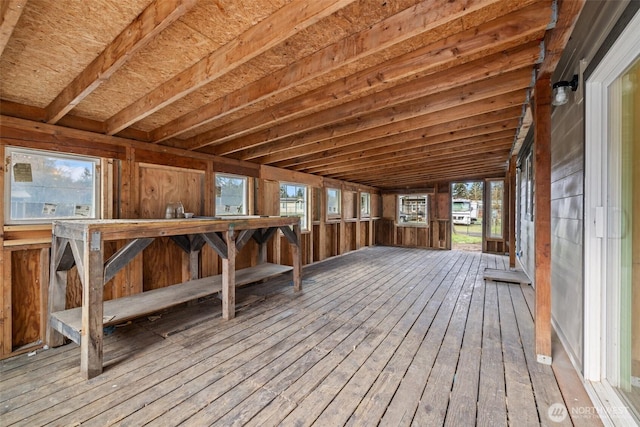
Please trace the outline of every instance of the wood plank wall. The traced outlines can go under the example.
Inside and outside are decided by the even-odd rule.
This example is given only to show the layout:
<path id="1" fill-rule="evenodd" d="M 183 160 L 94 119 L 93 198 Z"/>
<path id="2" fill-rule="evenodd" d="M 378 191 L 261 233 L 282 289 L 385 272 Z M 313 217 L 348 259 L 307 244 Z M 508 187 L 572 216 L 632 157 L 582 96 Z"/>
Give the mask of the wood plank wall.
<path id="1" fill-rule="evenodd" d="M 374 244 L 374 224 L 380 215 L 382 202 L 377 189 L 290 171 L 164 147 L 148 147 L 138 142 L 16 119 L 2 117 L 0 124 L 0 153 L 3 159 L 6 145 L 94 156 L 103 158 L 103 209 L 105 218 L 164 218 L 166 203 L 181 201 L 188 212 L 208 216 L 214 215 L 214 176 L 216 172 L 232 173 L 249 177 L 250 214 L 279 215 L 279 186 L 281 181 L 308 185 L 312 217 L 309 230 L 302 234 L 303 263 L 307 264 Z M 41 347 L 43 341 L 46 316 L 51 226 L 7 226 L 1 209 L 0 219 L 4 225 L 0 237 L 0 274 L 3 279 L 0 295 L 0 359 Z M 186 255 L 169 239 L 157 240 L 105 286 L 105 299 L 112 299 L 181 282 L 187 279 L 190 272 L 183 270 L 181 259 Z M 324 212 L 325 187 L 341 188 L 345 215 L 337 220 L 329 220 Z M 267 251 L 267 261 L 292 265 L 292 257 L 286 238 L 277 233 Z M 201 276 L 213 275 L 221 272 L 221 261 L 214 251 L 205 246 L 201 255 Z M 81 283 L 74 267 L 68 276 L 66 306 L 70 308 L 81 305 Z M 237 256 L 237 269 L 255 265 L 258 261 L 258 246 L 250 241 Z M 371 218 L 360 218 L 359 200 L 362 190 L 371 194 Z M 107 247 L 108 256 L 126 242 L 115 242 Z M 0 198 L 4 199 L 4 173 L 0 177 Z M 0 166 L 4 172 L 5 161 Z"/>
<path id="2" fill-rule="evenodd" d="M 390 246 L 401 246 L 446 249 L 451 249 L 450 183 L 438 183 L 433 187 L 404 193 L 396 192 L 382 193 L 382 218 L 376 224 L 376 244 Z M 426 226 L 398 226 L 397 216 L 398 206 L 398 194 L 428 194 L 428 221 Z"/>

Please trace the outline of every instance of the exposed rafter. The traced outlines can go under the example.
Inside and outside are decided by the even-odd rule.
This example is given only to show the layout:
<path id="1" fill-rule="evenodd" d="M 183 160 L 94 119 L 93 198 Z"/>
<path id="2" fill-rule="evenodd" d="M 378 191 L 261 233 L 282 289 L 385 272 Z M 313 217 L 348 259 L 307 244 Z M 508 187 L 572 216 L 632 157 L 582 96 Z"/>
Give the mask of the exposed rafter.
<path id="1" fill-rule="evenodd" d="M 183 97 L 215 79 L 234 69 L 286 40 L 297 33 L 353 2 L 355 0 L 316 0 L 312 2 L 301 0 L 293 1 L 206 57 L 174 77 L 110 118 L 106 123 L 107 134 L 112 135 L 135 123 L 174 101 Z"/>
<path id="2" fill-rule="evenodd" d="M 225 152 L 233 152 L 243 147 L 259 141 L 259 136 L 246 137 L 254 130 L 262 131 L 263 139 L 276 132 L 272 131 L 273 125 L 316 111 L 321 107 L 328 108 L 348 100 L 353 100 L 371 93 L 383 90 L 396 83 L 401 82 L 409 76 L 416 78 L 447 70 L 470 61 L 484 59 L 491 55 L 524 45 L 543 36 L 549 18 L 540 16 L 536 9 L 530 7 L 482 24 L 477 28 L 466 30 L 458 26 L 452 25 L 447 26 L 442 39 L 423 47 L 330 84 L 267 109 L 205 132 L 177 144 L 179 148 L 196 149 L 213 143 L 218 144 L 232 141 L 213 151 L 219 154 Z M 536 60 L 539 55 L 539 50 L 535 50 Z"/>
<path id="3" fill-rule="evenodd" d="M 87 96 L 108 79 L 138 51 L 149 43 L 162 31 L 191 9 L 197 0 L 155 0 L 130 24 L 79 74 L 73 80 L 49 105 L 46 110 L 47 123 L 56 123 Z"/>
<path id="4" fill-rule="evenodd" d="M 94 0 L 90 3 L 27 2 L 20 16 L 15 13 L 25 0 L 6 0 L 0 10 L 0 47 L 7 46 L 0 58 L 0 106 L 3 115 L 136 140 L 160 150 L 187 149 L 196 157 L 212 154 L 239 164 L 278 168 L 297 176 L 346 180 L 381 188 L 419 188 L 451 179 L 504 176 L 513 141 L 521 142 L 530 121 L 523 106 L 528 103 L 538 74 L 553 72 L 585 0 L 397 0 L 388 3 L 347 0 L 256 0 L 252 2 L 208 2 L 193 0 L 142 1 Z M 79 72 L 77 64 L 90 64 Z M 94 19 L 103 12 L 105 21 Z"/>
<path id="5" fill-rule="evenodd" d="M 0 54 L 1 56 L 13 32 L 23 11 L 27 0 L 3 0 L 0 4 Z"/>
<path id="6" fill-rule="evenodd" d="M 468 102 L 461 96 L 452 93 L 453 99 L 440 99 L 443 103 L 439 109 L 429 111 L 429 97 L 412 102 L 406 109 L 385 111 L 374 114 L 378 117 L 366 117 L 361 120 L 349 121 L 337 126 L 304 133 L 299 136 L 289 138 L 277 143 L 247 151 L 241 158 L 256 158 L 261 164 L 269 164 L 281 161 L 295 156 L 316 153 L 339 146 L 338 138 L 342 136 L 354 138 L 360 141 L 388 136 L 411 129 L 416 129 L 461 119 L 476 115 L 504 109 L 515 106 L 522 97 L 522 89 L 517 89 L 511 92 L 504 92 L 498 89 L 488 86 L 487 91 L 494 91 L 494 95 L 472 100 Z M 439 114 L 430 114 L 436 110 Z"/>

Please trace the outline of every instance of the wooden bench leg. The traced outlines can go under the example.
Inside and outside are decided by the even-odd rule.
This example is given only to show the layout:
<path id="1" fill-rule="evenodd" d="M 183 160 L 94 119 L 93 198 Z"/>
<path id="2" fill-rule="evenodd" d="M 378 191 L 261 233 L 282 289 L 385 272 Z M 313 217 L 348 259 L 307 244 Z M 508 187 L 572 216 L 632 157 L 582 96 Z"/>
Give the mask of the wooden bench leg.
<path id="1" fill-rule="evenodd" d="M 293 277 L 294 291 L 300 291 L 302 284 L 302 259 L 301 228 L 299 224 L 293 226 L 293 230 L 296 236 L 296 243 L 292 244 L 293 267 Z"/>
<path id="2" fill-rule="evenodd" d="M 235 268 L 236 248 L 233 230 L 225 232 L 225 238 L 227 245 L 227 257 L 222 259 L 222 315 L 225 320 L 229 320 L 235 318 Z"/>
<path id="3" fill-rule="evenodd" d="M 104 246 L 100 233 L 92 233 L 83 246 L 83 263 L 84 267 L 82 318 L 81 347 L 81 375 L 87 379 L 90 379 L 101 374 L 103 369 L 103 308 Z"/>

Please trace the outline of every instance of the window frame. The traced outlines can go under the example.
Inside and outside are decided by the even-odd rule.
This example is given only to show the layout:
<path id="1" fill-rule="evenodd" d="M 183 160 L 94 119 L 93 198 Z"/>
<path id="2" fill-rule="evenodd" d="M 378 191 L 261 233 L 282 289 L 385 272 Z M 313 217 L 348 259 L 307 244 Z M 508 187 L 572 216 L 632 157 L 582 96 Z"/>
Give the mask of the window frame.
<path id="1" fill-rule="evenodd" d="M 487 214 L 484 223 L 486 227 L 485 231 L 486 239 L 489 240 L 504 240 L 506 231 L 505 216 L 505 210 L 506 180 L 499 178 L 495 179 L 490 179 L 486 180 L 486 184 L 487 192 L 486 197 L 487 203 L 486 210 Z M 493 183 L 502 185 L 501 196 L 499 200 L 500 205 L 499 208 L 499 215 L 495 215 L 495 220 L 500 222 L 500 234 L 494 234 L 493 230 L 494 212 L 498 209 L 493 206 L 495 202 L 494 198 L 492 194 L 494 189 L 493 187 Z"/>
<path id="2" fill-rule="evenodd" d="M 309 231 L 310 212 L 309 193 L 309 187 L 308 185 L 283 181 L 279 183 L 280 185 L 280 197 L 279 208 L 280 216 L 293 217 L 301 217 L 301 231 Z M 283 186 L 288 186 L 300 188 L 304 188 L 304 216 L 294 215 L 287 215 L 282 213 L 282 194 L 281 194 Z"/>
<path id="3" fill-rule="evenodd" d="M 371 216 L 371 193 L 367 192 L 361 192 L 360 195 L 360 214 L 361 218 L 370 218 Z M 362 202 L 366 201 L 366 203 Z"/>
<path id="4" fill-rule="evenodd" d="M 326 213 L 328 219 L 340 219 L 342 216 L 342 190 L 337 188 L 331 187 L 327 187 L 325 192 L 326 196 Z M 337 208 L 337 212 L 330 212 L 331 205 L 330 207 L 329 202 L 330 197 L 329 194 L 332 190 L 336 192 L 336 199 L 338 204 Z"/>
<path id="5" fill-rule="evenodd" d="M 530 150 L 528 154 L 526 155 L 524 163 L 524 174 L 523 172 L 525 183 L 525 218 L 529 221 L 533 221 L 534 217 L 534 179 L 533 156 L 533 150 Z"/>
<path id="6" fill-rule="evenodd" d="M 49 224 L 57 220 L 99 219 L 102 218 L 102 160 L 100 157 L 45 150 L 24 147 L 6 146 L 4 151 L 6 168 L 5 172 L 4 199 L 4 220 L 6 225 L 34 225 Z M 92 213 L 88 216 L 72 215 L 74 216 L 58 216 L 48 218 L 44 217 L 20 219 L 13 219 L 11 216 L 11 200 L 13 191 L 12 186 L 14 176 L 13 163 L 15 154 L 19 154 L 37 156 L 59 160 L 67 160 L 87 162 L 93 164 L 93 174 Z"/>
<path id="7" fill-rule="evenodd" d="M 396 213 L 396 225 L 402 227 L 429 227 L 429 194 L 420 193 L 418 194 L 401 194 L 397 196 L 396 200 L 397 204 Z M 405 198 L 424 198 L 424 206 L 423 221 L 401 221 L 402 216 L 406 216 L 407 214 L 402 212 L 402 200 Z M 419 210 L 416 212 L 416 216 L 419 216 Z"/>
<path id="8" fill-rule="evenodd" d="M 214 175 L 214 211 L 216 217 L 223 216 L 249 216 L 248 197 L 249 178 L 246 176 L 226 173 L 222 173 L 216 172 Z M 218 205 L 217 201 L 218 197 L 218 177 L 222 177 L 234 179 L 240 179 L 244 181 L 242 199 L 243 200 L 242 207 L 242 212 L 218 212 Z"/>

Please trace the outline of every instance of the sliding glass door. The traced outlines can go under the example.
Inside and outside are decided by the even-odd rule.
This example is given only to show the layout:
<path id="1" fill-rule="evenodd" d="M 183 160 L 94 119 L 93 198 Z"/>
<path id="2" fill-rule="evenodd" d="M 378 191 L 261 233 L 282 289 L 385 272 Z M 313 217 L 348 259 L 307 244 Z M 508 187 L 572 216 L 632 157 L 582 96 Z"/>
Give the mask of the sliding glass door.
<path id="1" fill-rule="evenodd" d="M 609 329 L 607 336 L 607 367 L 612 384 L 640 419 L 640 220 L 640 158 L 640 60 L 636 59 L 632 66 L 615 80 L 609 90 L 609 126 L 610 132 L 607 186 L 606 267 L 608 321 Z"/>
<path id="2" fill-rule="evenodd" d="M 595 406 L 603 409 L 600 413 L 615 424 L 626 425 L 640 422 L 640 11 L 631 20 L 588 79 L 586 84 L 585 149 L 585 230 L 584 237 L 585 259 L 584 377 Z"/>

